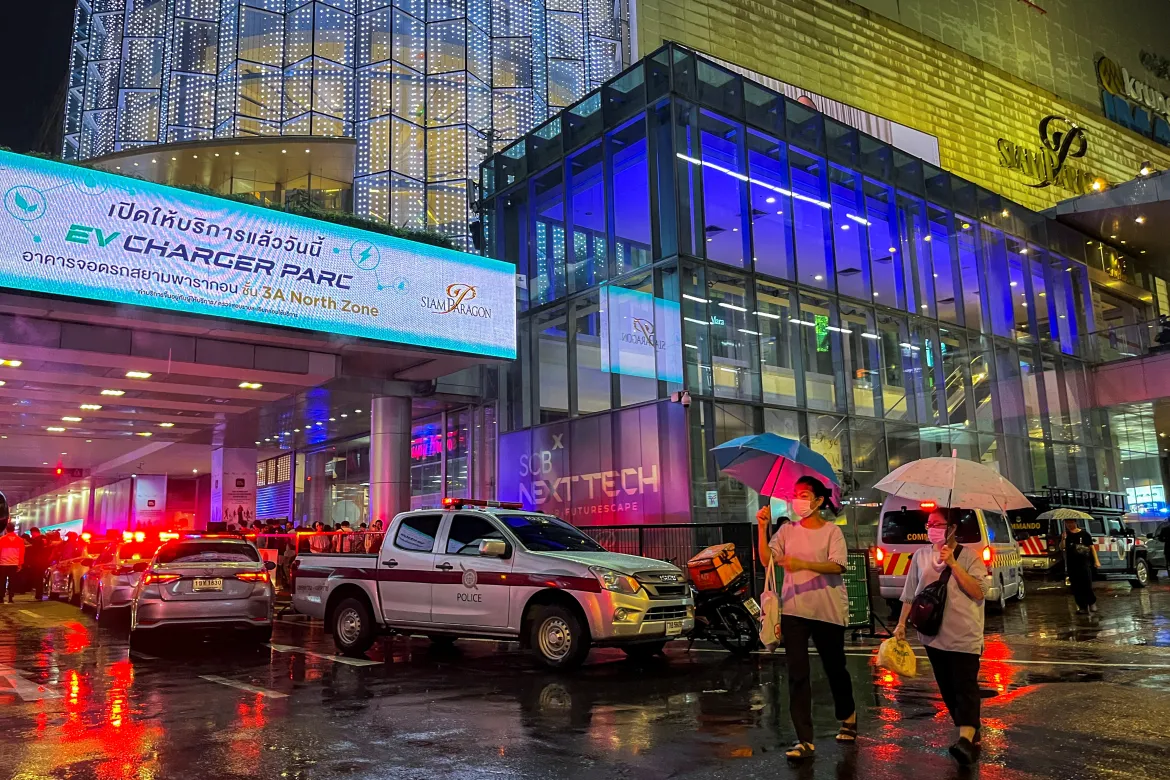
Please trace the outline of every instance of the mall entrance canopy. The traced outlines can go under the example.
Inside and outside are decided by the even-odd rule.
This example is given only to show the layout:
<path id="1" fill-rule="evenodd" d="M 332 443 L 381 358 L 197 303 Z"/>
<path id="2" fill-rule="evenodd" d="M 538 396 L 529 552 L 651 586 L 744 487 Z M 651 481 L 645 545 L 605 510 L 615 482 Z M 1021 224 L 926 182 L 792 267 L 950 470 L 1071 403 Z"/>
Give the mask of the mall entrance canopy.
<path id="1" fill-rule="evenodd" d="M 428 408 L 443 404 L 445 378 L 469 368 L 516 357 L 514 266 L 451 250 L 67 164 L 0 152 L 0 190 L 4 199 L 0 241 L 0 431 L 0 487 L 14 504 L 71 480 L 121 478 L 142 469 L 185 474 L 210 468 L 210 453 L 217 448 L 288 449 L 310 425 L 314 442 L 370 430 L 371 397 L 427 398 Z"/>

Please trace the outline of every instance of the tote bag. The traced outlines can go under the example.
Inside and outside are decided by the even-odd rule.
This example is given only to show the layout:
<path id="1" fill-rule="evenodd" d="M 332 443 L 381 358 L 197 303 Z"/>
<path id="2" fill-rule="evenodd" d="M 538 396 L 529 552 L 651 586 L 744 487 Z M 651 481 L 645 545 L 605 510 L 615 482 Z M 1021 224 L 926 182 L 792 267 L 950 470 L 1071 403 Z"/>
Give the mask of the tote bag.
<path id="1" fill-rule="evenodd" d="M 780 598 L 777 592 L 775 577 L 775 565 L 770 562 L 767 568 L 765 579 L 765 588 L 761 596 L 761 625 L 759 637 L 766 650 L 773 650 L 780 644 L 781 636 L 780 617 L 781 613 L 780 604 Z"/>

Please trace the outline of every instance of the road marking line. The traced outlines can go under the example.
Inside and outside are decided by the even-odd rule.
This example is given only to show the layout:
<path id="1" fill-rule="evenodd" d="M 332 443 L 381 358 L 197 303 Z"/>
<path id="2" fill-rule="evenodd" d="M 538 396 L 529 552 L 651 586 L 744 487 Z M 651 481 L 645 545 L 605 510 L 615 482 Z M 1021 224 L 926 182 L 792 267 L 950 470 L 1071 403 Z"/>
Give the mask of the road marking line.
<path id="1" fill-rule="evenodd" d="M 33 618 L 39 620 L 43 619 L 43 616 L 39 614 L 29 610 L 21 609 L 18 611 Z"/>
<path id="2" fill-rule="evenodd" d="M 308 656 L 325 659 L 347 665 L 359 667 L 381 665 L 381 662 L 367 659 L 360 659 L 314 652 L 301 647 L 276 644 L 270 644 L 266 645 L 274 651 L 284 653 L 300 653 Z"/>
<path id="3" fill-rule="evenodd" d="M 271 698 L 287 698 L 288 694 L 255 686 L 215 675 L 200 675 L 201 679 L 245 691 L 259 694 Z"/>
<path id="4" fill-rule="evenodd" d="M 48 689 L 44 686 L 23 678 L 23 676 L 29 673 L 7 667 L 0 667 L 0 678 L 7 680 L 11 691 L 15 692 L 24 702 L 48 699 L 55 699 L 62 698 L 62 694 Z"/>
<path id="5" fill-rule="evenodd" d="M 1116 663 L 1110 663 L 1090 661 L 1064 660 L 1016 659 L 1005 659 L 1000 662 L 1011 664 L 1044 666 L 1051 665 L 1111 668 L 1152 669 L 1170 669 L 1170 664 Z M 701 648 L 695 647 L 685 652 L 727 653 L 726 650 L 715 648 Z M 876 647 L 874 653 L 857 653 L 845 652 L 846 657 L 871 658 L 876 657 Z M 785 654 L 782 648 L 774 653 L 766 651 L 752 651 L 754 655 L 768 656 L 772 655 L 781 656 Z M 915 655 L 916 660 L 929 661 L 928 657 L 924 655 Z M 810 648 L 809 654 L 817 655 L 816 650 Z"/>

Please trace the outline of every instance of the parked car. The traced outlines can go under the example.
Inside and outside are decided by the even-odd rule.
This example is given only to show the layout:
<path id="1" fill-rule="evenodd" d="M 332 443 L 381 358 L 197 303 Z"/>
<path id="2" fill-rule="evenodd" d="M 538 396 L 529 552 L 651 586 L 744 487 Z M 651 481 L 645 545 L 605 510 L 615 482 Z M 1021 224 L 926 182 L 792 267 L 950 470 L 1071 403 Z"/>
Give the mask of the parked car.
<path id="1" fill-rule="evenodd" d="M 1157 526 L 1153 531 L 1146 534 L 1144 545 L 1146 547 L 1150 570 L 1152 576 L 1161 570 L 1166 570 L 1170 575 L 1170 561 L 1167 557 L 1167 549 L 1170 545 L 1170 521 L 1166 521 Z"/>
<path id="2" fill-rule="evenodd" d="M 573 526 L 553 516 L 520 510 L 518 506 L 463 501 L 447 503 L 443 510 L 420 510 L 403 513 L 393 519 L 378 552 L 328 553 L 329 546 L 305 544 L 293 565 L 293 605 L 297 611 L 323 620 L 340 652 L 361 654 L 384 632 L 422 633 L 441 643 L 468 636 L 518 640 L 550 668 L 571 668 L 583 662 L 592 645 L 613 645 L 636 657 L 661 651 L 667 640 L 690 632 L 694 625 L 694 606 L 683 572 L 666 562 L 609 552 Z"/>
<path id="3" fill-rule="evenodd" d="M 130 640 L 132 648 L 146 639 L 177 628 L 222 629 L 247 633 L 252 640 L 268 642 L 272 636 L 274 593 L 271 573 L 276 563 L 263 561 L 256 547 L 246 539 L 236 538 L 190 536 L 163 544 L 154 554 L 133 593 L 130 628 Z"/>
<path id="4" fill-rule="evenodd" d="M 83 578 L 100 554 L 109 546 L 110 542 L 102 540 L 81 544 L 71 549 L 62 548 L 62 554 L 55 556 L 45 574 L 45 591 L 50 599 L 62 599 L 77 606 L 80 602 Z"/>
<path id="5" fill-rule="evenodd" d="M 92 565 L 82 578 L 80 605 L 83 612 L 92 611 L 98 622 L 103 622 L 119 612 L 125 613 L 131 606 L 135 587 L 158 546 L 158 541 L 149 542 L 142 539 L 136 541 L 112 542 L 94 561 Z"/>
<path id="6" fill-rule="evenodd" d="M 1008 598 L 1023 600 L 1025 596 L 1022 558 L 1005 516 L 997 512 L 967 509 L 943 509 L 959 515 L 957 543 L 973 549 L 983 560 L 991 577 L 991 586 L 985 602 L 1005 609 Z M 874 551 L 875 564 L 878 569 L 880 594 L 897 614 L 901 611 L 900 600 L 913 553 L 928 543 L 926 521 L 933 507 L 928 504 L 925 508 L 917 501 L 891 496 L 884 502 L 878 528 L 878 544 Z"/>

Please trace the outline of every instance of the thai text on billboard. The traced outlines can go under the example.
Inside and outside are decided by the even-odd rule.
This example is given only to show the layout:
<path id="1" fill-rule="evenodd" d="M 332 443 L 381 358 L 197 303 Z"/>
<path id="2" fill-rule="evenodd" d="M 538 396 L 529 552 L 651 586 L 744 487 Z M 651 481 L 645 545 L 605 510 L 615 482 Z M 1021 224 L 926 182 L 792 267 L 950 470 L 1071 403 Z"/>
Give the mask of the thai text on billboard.
<path id="1" fill-rule="evenodd" d="M 516 357 L 515 267 L 500 261 L 57 162 L 0 151 L 0 191 L 3 195 L 4 240 L 0 249 L 0 284 L 8 288 L 236 319 L 493 357 Z"/>

